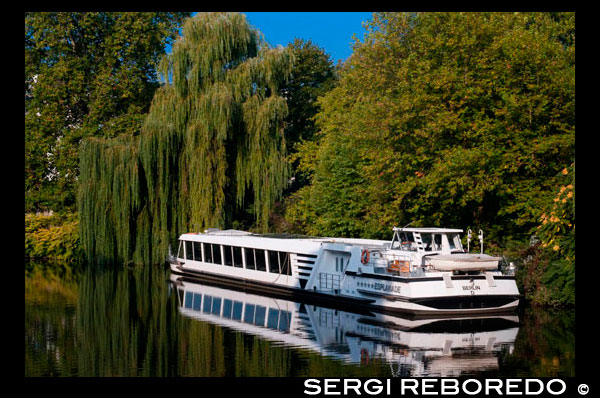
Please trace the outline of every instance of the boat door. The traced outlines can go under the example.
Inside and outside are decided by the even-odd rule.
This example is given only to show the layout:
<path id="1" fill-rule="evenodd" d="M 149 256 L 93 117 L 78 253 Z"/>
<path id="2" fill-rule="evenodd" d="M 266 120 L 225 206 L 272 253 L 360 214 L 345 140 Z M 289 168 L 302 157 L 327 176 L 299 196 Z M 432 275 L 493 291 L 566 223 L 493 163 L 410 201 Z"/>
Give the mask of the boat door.
<path id="1" fill-rule="evenodd" d="M 325 249 L 320 256 L 319 263 L 319 266 L 314 267 L 318 270 L 312 286 L 321 291 L 330 291 L 340 290 L 341 281 L 350 261 L 351 254 L 349 252 L 343 251 Z M 308 289 L 313 288 L 309 286 Z"/>

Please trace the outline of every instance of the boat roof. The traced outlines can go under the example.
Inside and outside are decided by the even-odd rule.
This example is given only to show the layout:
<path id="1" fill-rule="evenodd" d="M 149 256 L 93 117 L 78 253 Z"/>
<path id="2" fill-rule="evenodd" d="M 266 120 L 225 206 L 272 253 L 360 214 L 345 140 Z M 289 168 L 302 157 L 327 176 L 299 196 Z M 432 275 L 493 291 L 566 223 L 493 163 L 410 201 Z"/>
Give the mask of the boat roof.
<path id="1" fill-rule="evenodd" d="M 461 229 L 442 228 L 432 227 L 428 227 L 402 228 L 394 227 L 393 230 L 396 231 L 417 232 L 434 233 L 461 233 L 464 231 Z"/>
<path id="2" fill-rule="evenodd" d="M 231 229 L 227 230 L 221 230 L 214 228 L 204 230 L 204 233 L 197 233 L 191 232 L 180 235 L 179 240 L 199 241 L 209 243 L 232 245 L 243 245 L 241 246 L 285 251 L 291 248 L 298 250 L 315 250 L 324 244 L 355 246 L 374 246 L 381 247 L 390 244 L 390 241 L 367 239 L 337 238 L 325 237 L 314 237 L 302 235 L 286 234 L 258 234 L 245 231 L 235 230 Z"/>

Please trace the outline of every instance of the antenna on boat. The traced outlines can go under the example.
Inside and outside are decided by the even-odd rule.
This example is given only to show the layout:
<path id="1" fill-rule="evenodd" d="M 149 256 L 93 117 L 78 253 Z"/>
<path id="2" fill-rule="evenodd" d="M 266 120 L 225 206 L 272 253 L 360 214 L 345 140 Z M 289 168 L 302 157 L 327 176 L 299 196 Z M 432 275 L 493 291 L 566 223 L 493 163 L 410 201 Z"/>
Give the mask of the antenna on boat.
<path id="1" fill-rule="evenodd" d="M 401 228 L 402 229 L 406 228 L 407 227 L 413 223 L 415 221 L 412 221 L 410 222 Z"/>
<path id="2" fill-rule="evenodd" d="M 480 242 L 481 248 L 481 254 L 483 254 L 483 232 L 480 228 L 478 237 Z"/>
<path id="3" fill-rule="evenodd" d="M 470 241 L 472 237 L 472 233 L 471 229 L 468 229 L 467 238 L 467 254 L 470 250 Z"/>

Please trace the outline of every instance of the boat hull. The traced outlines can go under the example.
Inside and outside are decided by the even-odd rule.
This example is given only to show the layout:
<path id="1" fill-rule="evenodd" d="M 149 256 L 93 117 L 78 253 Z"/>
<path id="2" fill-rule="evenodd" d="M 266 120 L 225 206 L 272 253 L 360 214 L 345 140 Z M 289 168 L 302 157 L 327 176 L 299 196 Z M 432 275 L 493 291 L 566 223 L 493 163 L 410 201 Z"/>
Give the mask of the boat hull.
<path id="1" fill-rule="evenodd" d="M 343 288 L 336 292 L 316 289 L 303 289 L 298 287 L 215 273 L 207 271 L 186 268 L 175 263 L 170 263 L 171 272 L 194 279 L 210 282 L 225 286 L 231 286 L 257 292 L 274 294 L 280 297 L 300 297 L 311 300 L 323 305 L 342 306 L 349 306 L 354 310 L 375 311 L 383 313 L 396 313 L 411 314 L 417 316 L 450 316 L 513 312 L 518 305 L 520 297 L 515 287 L 509 294 L 476 294 L 466 293 L 457 280 L 457 292 L 442 292 L 442 294 L 430 294 L 430 292 L 439 292 L 444 283 L 442 279 L 437 277 L 417 279 L 411 282 L 407 278 L 403 291 L 415 291 L 415 295 L 397 295 L 370 291 L 358 288 L 356 282 L 346 295 Z M 367 277 L 348 273 L 347 278 L 367 281 Z"/>

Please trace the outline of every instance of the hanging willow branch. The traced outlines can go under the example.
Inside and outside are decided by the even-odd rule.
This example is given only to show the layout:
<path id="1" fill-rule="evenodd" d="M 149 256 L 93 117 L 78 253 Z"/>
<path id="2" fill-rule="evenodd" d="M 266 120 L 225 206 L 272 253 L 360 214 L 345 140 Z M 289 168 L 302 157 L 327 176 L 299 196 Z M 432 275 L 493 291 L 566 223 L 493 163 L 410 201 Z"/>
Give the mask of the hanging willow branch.
<path id="1" fill-rule="evenodd" d="M 291 72 L 293 56 L 289 50 L 269 48 L 258 32 L 250 27 L 243 14 L 209 13 L 199 14 L 187 21 L 170 54 L 160 65 L 164 85 L 157 91 L 139 137 L 139 143 L 95 140 L 86 141 L 81 160 L 80 223 L 88 257 L 110 258 L 110 251 L 115 253 L 114 259 L 139 262 L 164 260 L 169 242 L 174 242 L 178 234 L 192 230 L 197 231 L 210 227 L 231 227 L 235 210 L 246 207 L 251 199 L 258 229 L 266 230 L 269 212 L 286 185 L 288 177 L 283 130 L 287 109 L 286 101 L 277 95 L 279 86 L 285 82 Z M 100 220 L 102 211 L 111 214 L 106 220 Z M 120 147 L 123 153 L 117 155 L 116 147 Z M 145 195 L 137 199 L 129 195 Z"/>
<path id="2" fill-rule="evenodd" d="M 110 140 L 95 138 L 86 139 L 82 144 L 80 152 L 80 178 L 79 199 L 80 237 L 89 262 L 110 262 L 114 261 L 123 262 L 131 259 L 134 251 L 136 230 L 131 224 L 138 216 L 142 202 L 140 187 L 140 174 L 137 149 L 137 139 L 130 136 L 120 136 Z"/>

